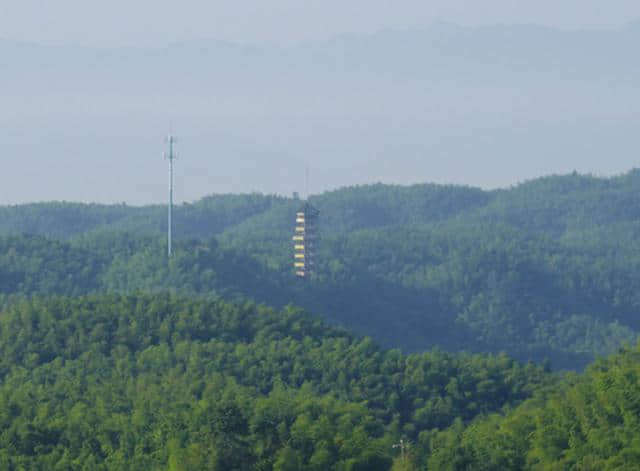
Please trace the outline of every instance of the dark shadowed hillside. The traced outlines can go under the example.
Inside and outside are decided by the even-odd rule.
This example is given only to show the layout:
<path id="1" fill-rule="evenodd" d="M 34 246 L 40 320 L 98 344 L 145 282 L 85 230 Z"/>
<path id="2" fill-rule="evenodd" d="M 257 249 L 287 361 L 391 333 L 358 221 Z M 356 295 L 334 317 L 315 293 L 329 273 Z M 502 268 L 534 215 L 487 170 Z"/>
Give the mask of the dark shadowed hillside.
<path id="1" fill-rule="evenodd" d="M 310 285 L 299 284 L 291 274 L 291 233 L 294 213 L 300 202 L 292 199 L 259 195 L 215 196 L 177 207 L 176 231 L 181 237 L 170 265 L 164 258 L 163 226 L 165 215 L 162 207 L 99 206 L 56 203 L 0 208 L 0 231 L 6 233 L 37 233 L 42 236 L 2 237 L 1 290 L 6 302 L 34 294 L 77 294 L 95 292 L 164 291 L 254 298 L 280 307 L 293 302 L 361 334 L 370 335 L 384 345 L 416 352 L 437 346 L 452 351 L 506 351 L 523 360 L 549 358 L 556 367 L 580 367 L 595 356 L 610 353 L 622 344 L 635 342 L 640 325 L 637 321 L 640 263 L 637 239 L 640 175 L 637 171 L 607 179 L 575 174 L 534 180 L 509 189 L 487 192 L 471 188 L 433 185 L 396 186 L 374 185 L 348 188 L 310 198 L 321 211 L 321 239 L 317 277 Z"/>

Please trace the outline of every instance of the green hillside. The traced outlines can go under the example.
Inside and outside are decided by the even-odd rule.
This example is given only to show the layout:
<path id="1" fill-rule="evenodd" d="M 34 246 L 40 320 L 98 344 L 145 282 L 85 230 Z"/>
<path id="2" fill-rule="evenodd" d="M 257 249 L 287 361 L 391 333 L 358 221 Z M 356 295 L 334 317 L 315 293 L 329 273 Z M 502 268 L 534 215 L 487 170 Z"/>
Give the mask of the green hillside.
<path id="1" fill-rule="evenodd" d="M 541 394 L 506 414 L 491 414 L 467 426 L 460 421 L 446 431 L 435 434 L 423 434 L 423 440 L 414 455 L 413 466 L 417 467 L 428 464 L 428 469 L 449 470 L 548 470 L 572 469 L 605 471 L 610 470 L 632 470 L 640 468 L 640 348 L 635 348 L 598 362 L 588 368 L 585 374 L 569 378 L 550 393 Z"/>
<path id="2" fill-rule="evenodd" d="M 102 469 L 239 470 L 389 470 L 396 454 L 391 446 L 401 437 L 417 440 L 422 431 L 448 427 L 455 420 L 469 421 L 480 414 L 493 412 L 518 403 L 555 382 L 554 378 L 537 366 L 517 364 L 505 356 L 453 355 L 438 351 L 404 356 L 398 350 L 383 351 L 368 339 L 358 339 L 343 331 L 325 325 L 292 306 L 280 311 L 250 303 L 232 304 L 216 299 L 193 300 L 169 295 L 103 295 L 90 297 L 36 299 L 19 303 L 0 315 L 0 468 L 8 470 Z"/>
<path id="3" fill-rule="evenodd" d="M 134 207 L 123 204 L 115 205 L 86 204 L 63 202 L 51 202 L 0 207 L 0 234 L 27 234 L 66 239 L 97 231 L 104 230 L 132 232 L 138 234 L 157 234 L 166 232 L 166 206 L 157 205 Z M 184 204 L 176 208 L 176 215 L 181 223 L 176 229 L 176 237 L 208 237 L 218 234 L 252 216 L 263 212 L 275 205 L 284 203 L 285 199 L 280 197 L 252 194 L 248 195 L 221 195 L 206 197 L 193 204 Z"/>

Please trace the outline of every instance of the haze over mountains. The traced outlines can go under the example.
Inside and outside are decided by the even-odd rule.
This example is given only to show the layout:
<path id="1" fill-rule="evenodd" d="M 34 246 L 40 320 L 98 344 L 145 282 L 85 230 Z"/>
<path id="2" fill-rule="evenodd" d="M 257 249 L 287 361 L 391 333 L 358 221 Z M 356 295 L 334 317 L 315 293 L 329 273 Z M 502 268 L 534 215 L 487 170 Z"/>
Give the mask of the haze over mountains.
<path id="1" fill-rule="evenodd" d="M 563 31 L 533 26 L 505 26 L 468 28 L 441 23 L 423 31 L 388 31 L 365 37 L 350 36 L 286 47 L 267 44 L 243 45 L 208 40 L 184 42 L 157 49 L 49 47 L 6 41 L 0 42 L 0 100 L 11 113 L 0 115 L 4 154 L 13 161 L 0 178 L 0 203 L 42 200 L 157 202 L 165 199 L 165 168 L 161 161 L 162 137 L 170 127 L 182 137 L 177 194 L 181 200 L 193 200 L 213 191 L 222 193 L 255 190 L 287 194 L 300 189 L 305 163 L 312 165 L 312 192 L 371 181 L 406 183 L 425 181 L 466 183 L 486 187 L 505 186 L 533 176 L 577 170 L 602 174 L 618 173 L 637 164 L 637 138 L 640 65 L 635 49 L 640 40 L 640 25 L 635 23 L 616 31 Z"/>

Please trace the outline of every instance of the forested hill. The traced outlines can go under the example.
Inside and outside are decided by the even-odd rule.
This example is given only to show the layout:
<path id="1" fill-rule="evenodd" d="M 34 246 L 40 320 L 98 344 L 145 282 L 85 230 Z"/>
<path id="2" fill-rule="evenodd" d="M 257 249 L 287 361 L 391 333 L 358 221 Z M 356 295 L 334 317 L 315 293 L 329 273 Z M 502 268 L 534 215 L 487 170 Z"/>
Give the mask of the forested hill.
<path id="1" fill-rule="evenodd" d="M 166 206 L 154 205 L 142 207 L 134 207 L 123 204 L 115 205 L 87 204 L 60 202 L 52 202 L 0 207 L 0 234 L 28 234 L 59 238 L 69 238 L 102 229 L 134 232 L 140 234 L 152 234 L 166 231 Z M 180 220 L 180 225 L 176 227 L 176 236 L 209 237 L 237 224 L 250 217 L 270 209 L 277 204 L 286 202 L 285 197 L 254 195 L 220 195 L 207 197 L 193 204 L 185 204 L 176 208 L 176 215 Z"/>
<path id="2" fill-rule="evenodd" d="M 0 315 L 0 469 L 7 470 L 95 469 L 100 470 L 138 469 L 272 471 L 365 471 L 584 469 L 604 470 L 635 469 L 640 465 L 638 446 L 638 392 L 640 388 L 640 351 L 637 346 L 595 363 L 580 375 L 557 376 L 534 364 L 520 364 L 503 355 L 449 354 L 438 350 L 405 356 L 397 350 L 383 350 L 369 339 L 357 338 L 343 330 L 330 327 L 298 308 L 290 307 L 278 311 L 252 302 L 231 303 L 210 297 L 196 299 L 170 295 L 109 295 L 37 298 L 15 304 Z M 397 448 L 401 441 L 409 446 L 403 452 Z"/>
<path id="3" fill-rule="evenodd" d="M 179 241 L 170 265 L 164 258 L 165 209 L 161 206 L 137 207 L 48 203 L 0 208 L 0 258 L 0 292 L 6 304 L 37 293 L 73 295 L 102 292 L 163 291 L 231 297 L 248 297 L 280 307 L 292 302 L 363 335 L 368 334 L 385 346 L 420 352 L 436 346 L 452 351 L 506 352 L 522 360 L 549 358 L 555 368 L 580 368 L 597 356 L 613 352 L 622 344 L 635 342 L 640 331 L 640 242 L 640 172 L 636 171 L 609 179 L 574 174 L 537 179 L 509 189 L 489 191 L 463 187 L 426 184 L 410 186 L 373 185 L 347 188 L 311 197 L 311 201 L 321 210 L 321 233 L 318 276 L 311 285 L 298 284 L 291 273 L 291 230 L 299 201 L 289 198 L 259 195 L 219 195 L 177 207 L 175 221 Z"/>
<path id="4" fill-rule="evenodd" d="M 532 180 L 507 189 L 489 191 L 463 186 L 426 184 L 407 186 L 375 184 L 346 188 L 311 196 L 310 200 L 322 211 L 324 225 L 334 233 L 346 233 L 361 229 L 398 225 L 431 223 L 455 218 L 470 222 L 481 220 L 506 223 L 533 232 L 559 236 L 600 225 L 636 222 L 640 219 L 640 170 L 634 170 L 620 176 L 605 178 L 576 174 L 552 176 Z M 162 233 L 166 230 L 165 205 L 135 207 L 123 204 L 111 205 L 52 202 L 0 207 L 0 233 L 41 235 L 49 237 L 70 238 L 98 230 L 125 231 L 143 234 Z M 289 229 L 290 224 L 278 222 L 298 205 L 295 199 L 272 195 L 248 194 L 244 195 L 212 195 L 193 203 L 185 203 L 176 207 L 176 236 L 184 238 L 206 238 L 248 223 L 255 229 Z"/>
<path id="5" fill-rule="evenodd" d="M 511 471 L 550 469 L 571 469 L 607 471 L 640 469 L 639 418 L 640 398 L 640 349 L 630 349 L 590 366 L 584 375 L 570 377 L 549 394 L 540 394 L 507 414 L 489 414 L 466 427 L 461 420 L 446 431 L 433 435 L 422 441 L 420 451 L 416 451 L 409 469 L 419 469 L 418 462 L 429 469 L 465 471 L 490 470 Z"/>
<path id="6" fill-rule="evenodd" d="M 231 470 L 282 471 L 350 470 L 387 471 L 400 453 L 391 446 L 400 439 L 416 441 L 458 422 L 466 423 L 480 415 L 512 407 L 555 384 L 558 379 L 533 364 L 521 365 L 505 356 L 454 355 L 436 351 L 406 356 L 395 350 L 383 351 L 369 339 L 358 339 L 344 331 L 327 326 L 292 306 L 278 311 L 249 302 L 232 304 L 216 299 L 188 299 L 180 296 L 139 294 L 39 299 L 21 302 L 0 315 L 0 468 L 4 470 L 107 469 Z M 394 470 L 406 463 L 395 461 Z"/>
<path id="7" fill-rule="evenodd" d="M 473 188 L 427 184 L 407 187 L 377 184 L 343 189 L 310 198 L 323 211 L 324 224 L 339 232 L 349 232 L 359 229 L 399 224 L 444 220 L 462 211 L 483 206 L 490 200 L 491 194 Z M 157 234 L 166 232 L 166 206 L 157 205 L 137 207 L 124 205 L 110 205 L 51 202 L 0 207 L 0 234 L 26 234 L 60 238 L 71 238 L 100 230 L 125 231 L 141 234 Z M 210 237 L 245 223 L 265 224 L 265 228 L 290 229 L 290 221 L 285 220 L 301 203 L 295 199 L 263 194 L 242 195 L 215 195 L 206 197 L 194 203 L 185 203 L 174 208 L 176 223 L 174 235 L 178 238 Z"/>

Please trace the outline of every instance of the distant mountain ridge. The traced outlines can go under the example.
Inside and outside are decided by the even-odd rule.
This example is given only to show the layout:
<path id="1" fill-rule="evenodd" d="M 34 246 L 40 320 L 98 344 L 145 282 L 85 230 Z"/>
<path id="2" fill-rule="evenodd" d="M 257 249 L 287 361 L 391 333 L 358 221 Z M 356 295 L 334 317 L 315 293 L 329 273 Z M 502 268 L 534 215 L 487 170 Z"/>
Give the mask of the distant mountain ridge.
<path id="1" fill-rule="evenodd" d="M 175 44 L 156 49 L 99 49 L 0 43 L 2 82 L 0 100 L 12 111 L 3 124 L 5 151 L 17 158 L 1 187 L 0 202 L 56 199 L 109 201 L 160 202 L 164 196 L 164 168 L 154 157 L 162 152 L 162 138 L 173 118 L 176 133 L 183 136 L 179 199 L 193 200 L 215 188 L 218 193 L 259 191 L 291 195 L 307 161 L 314 170 L 315 192 L 364 182 L 411 183 L 420 181 L 455 182 L 490 188 L 551 172 L 566 173 L 574 169 L 610 175 L 635 165 L 638 93 L 640 61 L 634 47 L 640 40 L 640 29 L 636 24 L 617 31 L 562 31 L 525 25 L 474 28 L 438 25 L 423 31 L 386 31 L 364 37 L 345 37 L 284 47 L 271 44 L 248 45 L 205 40 Z M 51 178 L 64 184 L 48 187 Z"/>
<path id="2" fill-rule="evenodd" d="M 74 82 L 87 76 L 99 81 L 124 75 L 146 78 L 149 85 L 166 87 L 168 78 L 184 80 L 184 71 L 200 74 L 199 86 L 204 85 L 201 79 L 214 79 L 216 83 L 228 84 L 227 79 L 234 77 L 254 82 L 257 77 L 243 74 L 250 71 L 259 71 L 267 76 L 311 79 L 313 75 L 351 80 L 364 76 L 373 83 L 405 75 L 416 78 L 466 80 L 464 76 L 455 76 L 464 71 L 473 71 L 473 80 L 482 81 L 490 78 L 499 82 L 512 80 L 559 79 L 579 78 L 592 81 L 599 77 L 619 76 L 623 73 L 636 75 L 640 70 L 640 64 L 634 46 L 640 39 L 639 22 L 620 30 L 592 31 L 565 31 L 530 25 L 498 26 L 470 28 L 446 24 L 437 24 L 426 30 L 384 31 L 367 36 L 342 36 L 331 40 L 308 42 L 286 47 L 269 44 L 245 44 L 206 39 L 180 42 L 154 49 L 136 48 L 119 48 L 115 49 L 66 46 L 43 46 L 24 42 L 0 41 L 4 65 L 0 65 L 9 78 L 23 72 L 22 67 L 30 69 L 47 69 L 47 73 L 64 76 L 69 72 L 81 73 L 75 81 L 70 73 L 67 77 Z M 153 76 L 161 69 L 166 78 Z"/>

